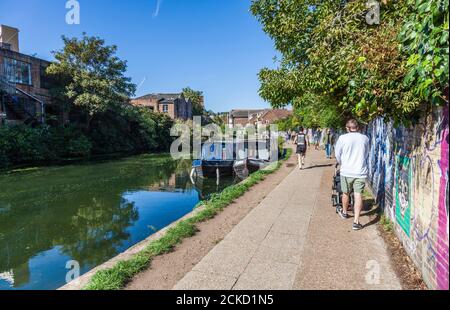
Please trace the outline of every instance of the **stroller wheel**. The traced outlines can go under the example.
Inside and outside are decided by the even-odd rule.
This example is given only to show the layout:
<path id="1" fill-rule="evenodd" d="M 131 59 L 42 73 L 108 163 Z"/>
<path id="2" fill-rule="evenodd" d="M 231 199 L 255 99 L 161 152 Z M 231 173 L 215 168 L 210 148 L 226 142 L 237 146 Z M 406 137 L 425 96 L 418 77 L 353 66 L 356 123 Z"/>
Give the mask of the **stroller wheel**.
<path id="1" fill-rule="evenodd" d="M 332 206 L 335 207 L 336 205 L 336 196 L 334 193 L 331 198 Z"/>

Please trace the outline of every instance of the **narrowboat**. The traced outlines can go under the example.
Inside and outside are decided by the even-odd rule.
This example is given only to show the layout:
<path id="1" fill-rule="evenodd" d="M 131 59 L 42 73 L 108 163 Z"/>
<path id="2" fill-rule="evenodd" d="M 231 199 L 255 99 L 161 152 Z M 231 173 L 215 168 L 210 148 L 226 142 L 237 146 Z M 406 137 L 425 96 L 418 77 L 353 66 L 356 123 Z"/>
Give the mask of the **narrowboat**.
<path id="1" fill-rule="evenodd" d="M 266 167 L 271 163 L 270 152 L 270 140 L 264 141 L 252 141 L 247 140 L 236 143 L 238 157 L 235 161 L 233 165 L 233 169 L 235 173 L 239 178 L 243 179 L 247 177 L 248 175 Z"/>
<path id="2" fill-rule="evenodd" d="M 229 176 L 233 175 L 234 153 L 234 147 L 232 143 L 222 142 L 216 142 L 214 143 L 204 143 L 202 146 L 201 155 L 201 159 L 195 160 L 194 159 L 192 167 L 193 167 L 192 174 L 195 174 L 196 177 L 205 178 L 210 178 L 212 177 L 219 178 L 223 176 Z"/>

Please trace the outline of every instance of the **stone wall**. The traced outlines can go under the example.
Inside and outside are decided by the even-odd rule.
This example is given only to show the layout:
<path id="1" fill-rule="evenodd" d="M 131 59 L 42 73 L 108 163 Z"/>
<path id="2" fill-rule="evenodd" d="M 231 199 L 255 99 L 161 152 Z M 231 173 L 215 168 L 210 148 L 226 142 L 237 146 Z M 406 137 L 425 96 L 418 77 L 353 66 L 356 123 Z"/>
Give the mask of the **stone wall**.
<path id="1" fill-rule="evenodd" d="M 432 289 L 448 289 L 449 237 L 448 215 L 449 199 L 448 179 L 449 175 L 448 106 L 434 111 L 411 128 L 400 127 L 396 128 L 389 122 L 385 123 L 383 119 L 377 119 L 370 124 L 367 129 L 367 134 L 370 138 L 371 148 L 369 160 L 369 183 L 385 213 L 395 225 L 395 232 L 402 242 L 404 247 L 420 271 L 427 285 Z"/>

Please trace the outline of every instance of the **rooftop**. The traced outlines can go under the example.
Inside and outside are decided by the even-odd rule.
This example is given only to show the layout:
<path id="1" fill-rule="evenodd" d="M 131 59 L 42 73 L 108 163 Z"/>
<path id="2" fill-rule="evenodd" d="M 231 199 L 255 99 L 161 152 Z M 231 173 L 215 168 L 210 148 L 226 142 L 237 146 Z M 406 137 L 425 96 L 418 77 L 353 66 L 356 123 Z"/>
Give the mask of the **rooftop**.
<path id="1" fill-rule="evenodd" d="M 260 113 L 265 111 L 267 109 L 235 109 L 230 112 L 230 115 L 235 118 L 247 118 L 254 114 Z"/>
<path id="2" fill-rule="evenodd" d="M 168 101 L 172 101 L 174 100 L 182 97 L 182 93 L 165 93 L 167 94 L 161 93 L 158 93 L 154 94 L 148 94 L 134 99 L 152 99 L 160 101 L 161 100 Z"/>

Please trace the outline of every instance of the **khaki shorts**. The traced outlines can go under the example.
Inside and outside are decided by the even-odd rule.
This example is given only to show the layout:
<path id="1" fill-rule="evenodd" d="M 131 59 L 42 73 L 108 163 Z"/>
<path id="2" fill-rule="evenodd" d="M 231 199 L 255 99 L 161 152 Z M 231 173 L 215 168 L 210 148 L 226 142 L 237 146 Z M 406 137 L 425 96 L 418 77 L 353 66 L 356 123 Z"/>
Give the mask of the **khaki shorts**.
<path id="1" fill-rule="evenodd" d="M 366 179 L 364 178 L 353 178 L 349 177 L 341 176 L 341 189 L 343 193 L 350 193 L 353 191 L 354 193 L 358 193 L 362 194 L 364 191 L 366 183 Z"/>

